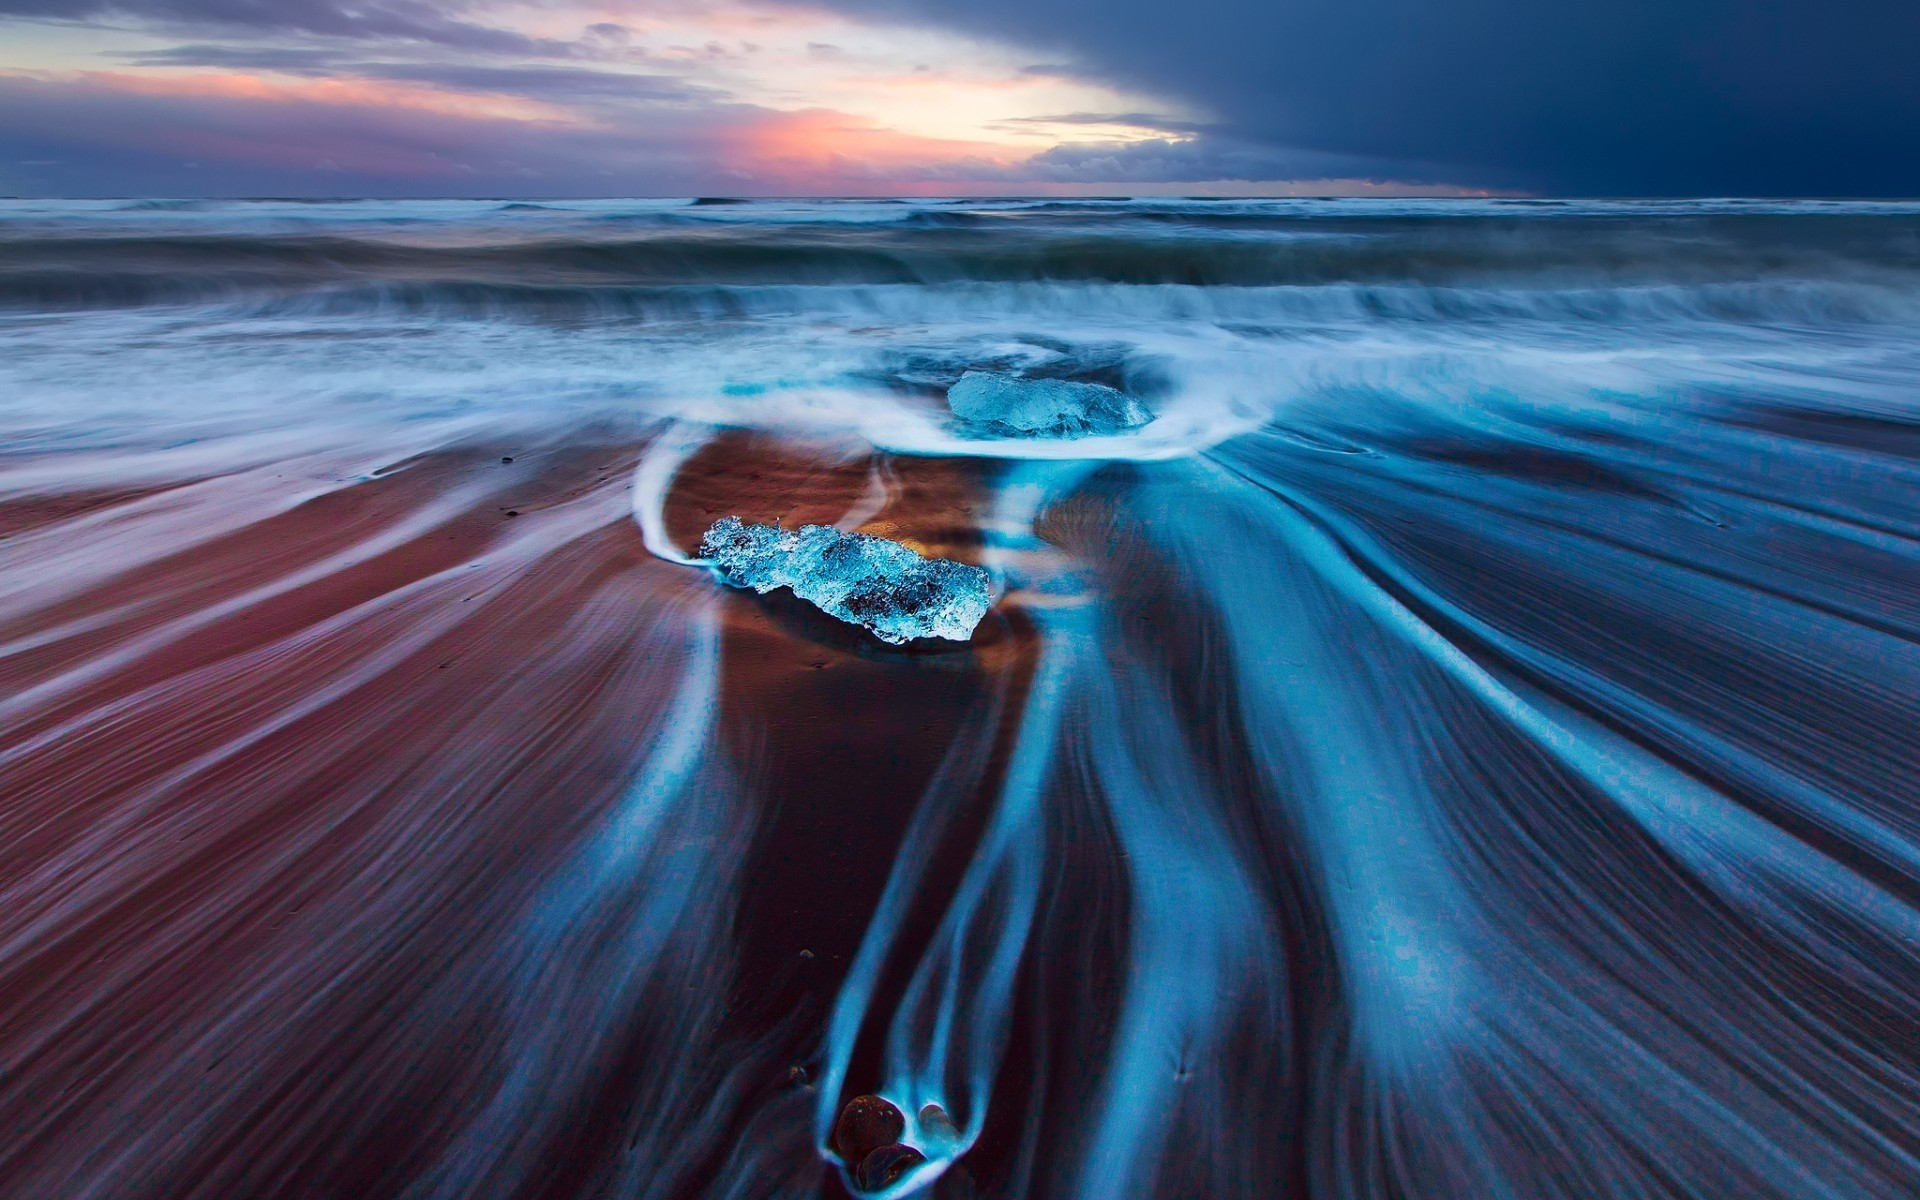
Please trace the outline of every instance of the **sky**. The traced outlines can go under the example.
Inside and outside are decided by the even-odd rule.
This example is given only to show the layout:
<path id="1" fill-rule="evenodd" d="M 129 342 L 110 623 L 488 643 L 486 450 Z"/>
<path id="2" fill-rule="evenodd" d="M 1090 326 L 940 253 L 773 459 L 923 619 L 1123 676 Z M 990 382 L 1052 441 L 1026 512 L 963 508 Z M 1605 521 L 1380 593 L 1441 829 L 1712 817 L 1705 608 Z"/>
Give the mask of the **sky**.
<path id="1" fill-rule="evenodd" d="M 0 195 L 143 196 L 531 196 L 1122 194 L 1920 195 L 1920 0 L 770 0 L 0 0 Z"/>

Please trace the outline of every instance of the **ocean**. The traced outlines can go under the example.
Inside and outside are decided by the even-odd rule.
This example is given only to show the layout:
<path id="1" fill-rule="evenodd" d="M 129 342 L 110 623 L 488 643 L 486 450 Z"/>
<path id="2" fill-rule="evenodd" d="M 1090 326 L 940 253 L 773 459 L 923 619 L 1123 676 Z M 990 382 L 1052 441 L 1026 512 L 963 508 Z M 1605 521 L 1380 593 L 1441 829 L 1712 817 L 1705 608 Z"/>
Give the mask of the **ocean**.
<path id="1" fill-rule="evenodd" d="M 1329 200 L 0 201 L 0 1197 L 137 1198 L 715 1197 L 1890 1198 L 1920 1194 L 1920 203 L 1333 199 Z M 993 605 L 970 639 L 888 645 L 792 596 L 726 588 L 697 548 L 725 516 L 870 534 L 986 571 Z M 967 373 L 1112 388 L 1151 419 L 1082 436 L 1028 436 L 955 418 L 946 394 Z M 862 1094 L 900 1110 L 885 1178 L 849 1147 L 840 1115 Z"/>

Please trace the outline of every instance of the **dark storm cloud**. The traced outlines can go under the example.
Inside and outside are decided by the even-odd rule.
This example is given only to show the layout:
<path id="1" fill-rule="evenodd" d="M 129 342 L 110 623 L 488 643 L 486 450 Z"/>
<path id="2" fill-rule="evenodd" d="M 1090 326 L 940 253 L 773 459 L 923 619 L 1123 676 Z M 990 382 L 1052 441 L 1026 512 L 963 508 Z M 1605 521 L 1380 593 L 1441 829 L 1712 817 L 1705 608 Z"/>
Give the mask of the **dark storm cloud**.
<path id="1" fill-rule="evenodd" d="M 1076 60 L 1068 70 L 1206 105 L 1233 138 L 1377 162 L 1449 164 L 1455 182 L 1567 193 L 1920 195 L 1920 71 L 1912 62 L 1920 37 L 1920 2 L 1913 0 L 1333 0 L 1002 0 L 834 0 L 843 10 L 968 28 Z"/>
<path id="2" fill-rule="evenodd" d="M 1186 140 L 1153 140 L 1123 144 L 1066 144 L 1038 154 L 1021 167 L 1024 177 L 1051 182 L 1126 183 L 1170 183 L 1204 181 L 1253 181 L 1351 179 L 1390 177 L 1413 183 L 1440 182 L 1444 172 L 1315 152 L 1288 150 L 1210 134 Z"/>

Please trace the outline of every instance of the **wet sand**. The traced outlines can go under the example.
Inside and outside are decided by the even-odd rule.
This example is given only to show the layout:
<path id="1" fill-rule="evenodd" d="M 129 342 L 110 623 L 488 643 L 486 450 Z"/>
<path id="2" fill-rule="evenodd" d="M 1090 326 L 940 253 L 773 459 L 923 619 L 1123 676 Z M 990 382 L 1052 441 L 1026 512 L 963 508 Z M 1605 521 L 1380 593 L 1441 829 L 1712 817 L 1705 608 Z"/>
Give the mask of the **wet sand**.
<path id="1" fill-rule="evenodd" d="M 787 1111 L 776 1136 L 757 1134 L 796 1176 L 822 1173 L 802 1111 L 818 1071 L 817 1032 L 859 942 L 918 798 L 967 715 L 995 702 L 1016 711 L 1033 644 L 1017 615 L 995 614 L 975 647 L 889 648 L 789 597 L 723 592 L 702 572 L 649 558 L 627 510 L 627 481 L 641 446 L 560 444 L 530 452 L 486 444 L 419 457 L 177 547 L 36 606 L 30 588 L 0 623 L 0 877 L 13 901 L 0 920 L 0 1041 L 9 1179 L 114 1178 L 123 1195 L 230 1195 L 297 1185 L 304 1195 L 392 1195 L 452 1146 L 451 1130 L 512 1059 L 497 1001 L 478 995 L 498 938 L 618 801 L 674 693 L 671 665 L 645 635 L 651 621 L 710 599 L 720 609 L 720 743 L 760 794 L 727 824 L 671 848 L 731 877 L 730 986 L 692 1024 L 735 1127 Z M 670 529 L 688 546 L 715 516 L 831 522 L 866 504 L 866 527 L 954 557 L 966 556 L 979 471 L 925 460 L 892 463 L 880 497 L 868 462 L 834 463 L 764 438 L 733 436 L 689 462 L 668 506 Z M 611 1026 L 565 1131 L 539 1150 L 556 1195 L 592 1182 L 585 1164 L 619 1158 L 637 1098 L 622 1075 L 647 1072 L 648 1015 L 629 1012 Z M 43 547 L 138 538 L 155 492 L 25 498 L 0 507 L 1 554 L 29 563 Z M 964 857 L 979 820 L 963 808 L 952 815 L 948 858 Z M 131 1141 L 117 1166 L 97 1161 L 135 1130 L 166 1142 Z M 717 1171 L 710 1150 L 686 1172 Z"/>
<path id="2" fill-rule="evenodd" d="M 1907 528 L 1863 492 L 1855 541 L 1817 543 L 1844 579 L 1792 567 L 1817 544 L 1745 482 L 1598 487 L 1598 476 L 1482 453 L 1470 475 L 1444 440 L 1360 456 L 1361 433 L 1332 426 L 1312 438 L 1252 437 L 1196 462 L 1029 471 L 988 460 L 890 457 L 745 432 L 722 433 L 680 464 L 661 511 L 668 538 L 687 549 L 716 517 L 843 524 L 961 560 L 1013 565 L 1018 578 L 970 642 L 888 646 L 782 592 L 760 597 L 648 553 L 632 507 L 644 436 L 459 444 L 362 468 L 314 457 L 155 487 L 18 496 L 0 516 L 0 1068 L 0 1180 L 23 1197 L 847 1196 L 825 1132 L 855 1094 L 940 1103 L 963 1134 L 927 1190 L 943 1200 L 1153 1182 L 1154 1195 L 1319 1196 L 1327 1170 L 1375 1171 L 1386 1142 L 1431 1155 L 1409 1172 L 1454 1194 L 1491 1165 L 1523 1179 L 1555 1167 L 1523 1144 L 1456 1148 L 1458 1123 L 1530 1120 L 1574 1076 L 1611 1106 L 1578 1144 L 1586 1179 L 1618 1163 L 1606 1141 L 1649 1102 L 1594 1029 L 1629 1028 L 1673 1063 L 1771 1031 L 1811 1063 L 1831 1044 L 1909 1050 L 1895 910 L 1858 898 L 1909 891 L 1893 842 L 1861 814 L 1903 819 L 1901 758 L 1914 704 L 1871 683 L 1863 654 L 1898 672 L 1916 625 L 1885 530 Z M 1860 1110 L 1858 1153 L 1853 1179 L 1891 1178 L 1911 1130 Z M 1715 1026 L 1670 1022 L 1646 1001 L 1653 978 L 1690 1000 L 1738 994 L 1741 1014 Z M 1053 487 L 1028 538 L 1006 529 L 999 502 L 1022 487 Z M 1812 887 L 1841 898 L 1817 930 L 1785 915 Z M 1731 867 L 1781 873 L 1765 893 L 1722 884 Z M 1673 823 L 1652 805 L 1686 797 L 1720 815 Z M 1608 1014 L 1550 1043 L 1576 1002 Z M 1870 1064 L 1837 1097 L 1887 1095 Z M 1328 1114 L 1369 1124 L 1360 1144 L 1331 1137 Z M 1691 1178 L 1726 1181 L 1737 1173 L 1702 1155 Z M 1555 1070 L 1521 1071 L 1553 1045 Z"/>
<path id="3" fill-rule="evenodd" d="M 925 1156 L 884 1200 L 1214 1200 L 1910 1199 L 1920 1191 L 1920 421 L 1920 206 L 1757 202 L 1079 201 L 495 204 L 0 202 L 0 1200 L 846 1200 L 845 1149 L 860 1179 Z M 867 531 L 984 568 L 998 601 L 970 642 L 890 646 L 791 597 L 728 590 L 688 554 L 720 515 Z M 970 371 L 1120 387 L 1155 415 L 1123 435 L 1032 439 L 955 418 L 941 399 Z M 865 1093 L 887 1138 L 830 1140 L 844 1104 Z"/>

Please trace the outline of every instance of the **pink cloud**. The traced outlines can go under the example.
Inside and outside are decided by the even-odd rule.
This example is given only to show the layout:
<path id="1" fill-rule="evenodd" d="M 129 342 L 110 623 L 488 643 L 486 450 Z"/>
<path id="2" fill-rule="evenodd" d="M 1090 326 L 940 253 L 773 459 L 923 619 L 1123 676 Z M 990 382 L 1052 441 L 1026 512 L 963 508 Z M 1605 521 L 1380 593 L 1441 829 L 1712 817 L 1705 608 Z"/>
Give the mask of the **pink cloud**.
<path id="1" fill-rule="evenodd" d="M 412 82 L 346 77 L 307 78 L 284 76 L 268 77 L 247 72 L 223 71 L 176 74 L 113 72 L 86 72 L 66 77 L 80 84 L 136 95 L 222 98 L 269 104 L 319 104 L 413 109 L 450 115 L 493 117 L 526 120 L 567 120 L 572 114 L 564 107 L 523 96 L 475 91 L 459 91 Z"/>
<path id="2" fill-rule="evenodd" d="M 1009 170 L 1023 157 L 995 144 L 920 136 L 893 129 L 866 119 L 826 109 L 810 109 L 797 112 L 760 112 L 755 119 L 727 129 L 718 146 L 719 160 L 742 176 L 769 183 L 782 182 L 803 190 L 818 188 L 822 183 L 909 186 L 916 182 L 950 180 L 965 174 L 996 175 Z"/>

